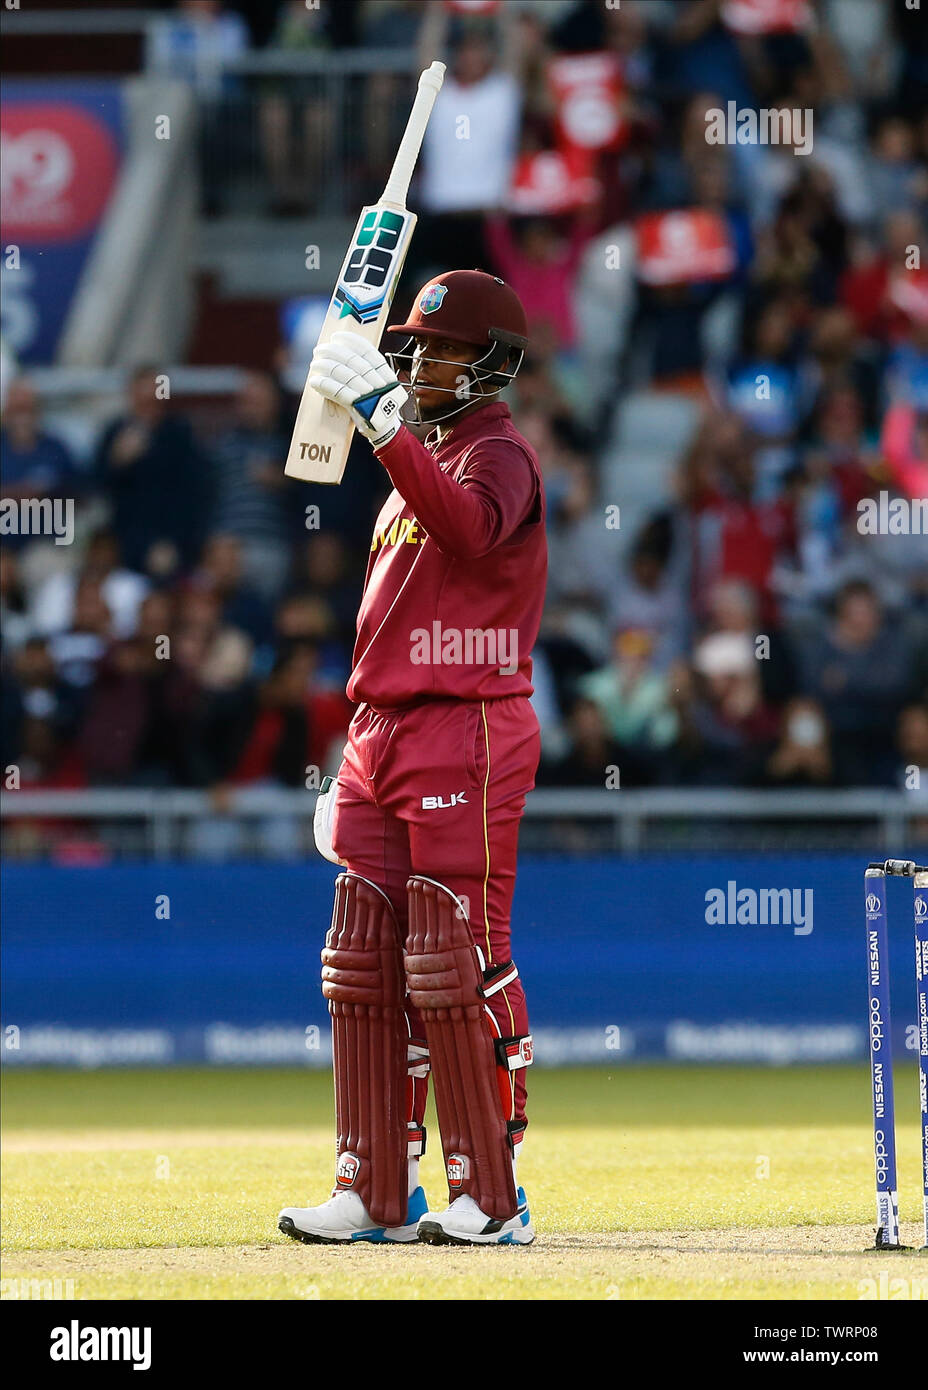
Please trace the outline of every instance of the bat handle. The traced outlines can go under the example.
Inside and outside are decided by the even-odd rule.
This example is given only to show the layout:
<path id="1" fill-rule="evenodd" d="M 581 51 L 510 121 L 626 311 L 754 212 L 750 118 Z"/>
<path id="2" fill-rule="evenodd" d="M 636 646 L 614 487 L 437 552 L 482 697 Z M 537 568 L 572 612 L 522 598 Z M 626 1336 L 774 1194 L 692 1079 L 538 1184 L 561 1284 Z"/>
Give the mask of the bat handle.
<path id="1" fill-rule="evenodd" d="M 435 99 L 442 86 L 445 70 L 444 63 L 434 61 L 419 77 L 417 93 L 404 135 L 399 146 L 381 201 L 405 208 L 409 185 Z"/>

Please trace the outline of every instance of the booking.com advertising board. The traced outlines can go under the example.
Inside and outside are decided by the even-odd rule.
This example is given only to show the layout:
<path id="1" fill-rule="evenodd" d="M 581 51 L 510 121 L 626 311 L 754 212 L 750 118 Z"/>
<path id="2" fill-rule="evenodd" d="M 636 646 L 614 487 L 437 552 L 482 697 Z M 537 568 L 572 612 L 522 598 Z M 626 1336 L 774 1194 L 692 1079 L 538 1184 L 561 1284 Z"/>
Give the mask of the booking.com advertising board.
<path id="1" fill-rule="evenodd" d="M 118 180 L 125 149 L 125 115 L 120 83 L 106 81 L 61 83 L 6 81 L 0 105 L 0 223 L 3 245 L 3 289 L 2 330 L 4 342 L 20 362 L 46 364 L 54 360 L 57 345 L 76 288 Z"/>
<path id="2" fill-rule="evenodd" d="M 513 952 L 527 991 L 538 1065 L 602 1062 L 606 1067 L 653 1059 L 682 1063 L 782 1063 L 862 1060 L 867 1056 L 868 990 L 863 863 L 859 856 L 673 856 L 573 860 L 526 855 L 521 858 L 513 916 Z M 319 982 L 319 955 L 331 910 L 334 869 L 320 862 L 302 865 L 153 863 L 96 867 L 9 864 L 3 874 L 4 950 L 2 1018 L 4 1064 L 93 1067 L 108 1064 L 329 1065 L 329 1028 Z M 888 881 L 894 1038 L 899 1058 L 914 1046 L 915 1012 L 913 901 L 910 881 Z"/>

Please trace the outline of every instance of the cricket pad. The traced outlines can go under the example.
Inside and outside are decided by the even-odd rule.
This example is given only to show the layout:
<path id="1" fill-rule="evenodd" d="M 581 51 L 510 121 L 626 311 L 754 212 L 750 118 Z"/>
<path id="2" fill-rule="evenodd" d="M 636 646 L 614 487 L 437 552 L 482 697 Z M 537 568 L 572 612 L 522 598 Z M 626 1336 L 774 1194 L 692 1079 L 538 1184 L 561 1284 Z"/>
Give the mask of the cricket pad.
<path id="1" fill-rule="evenodd" d="M 397 1226 L 404 1224 L 407 1207 L 407 1033 L 401 935 L 391 903 L 380 888 L 358 875 L 343 872 L 336 880 L 333 915 L 322 956 L 322 988 L 331 1014 L 337 1126 L 336 1188 L 356 1191 L 376 1225 Z"/>
<path id="2" fill-rule="evenodd" d="M 418 875 L 407 880 L 409 922 L 404 963 L 410 1001 L 420 1010 L 429 1047 L 436 1102 L 451 1199 L 467 1193 L 490 1218 L 505 1221 L 514 1216 L 518 1206 L 512 1164 L 512 1143 L 497 1080 L 497 1051 L 490 1031 L 483 989 L 484 972 L 463 905 L 447 887 Z"/>

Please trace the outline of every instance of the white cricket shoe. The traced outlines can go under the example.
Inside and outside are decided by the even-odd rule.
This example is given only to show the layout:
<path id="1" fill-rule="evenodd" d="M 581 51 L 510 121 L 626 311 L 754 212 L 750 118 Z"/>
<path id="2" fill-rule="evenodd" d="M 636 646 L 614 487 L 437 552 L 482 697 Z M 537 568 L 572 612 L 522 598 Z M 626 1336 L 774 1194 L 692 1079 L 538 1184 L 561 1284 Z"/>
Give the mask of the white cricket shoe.
<path id="1" fill-rule="evenodd" d="M 337 1189 L 329 1200 L 317 1207 L 282 1209 L 278 1217 L 278 1228 L 283 1234 L 307 1244 L 329 1244 L 362 1242 L 379 1243 L 416 1242 L 418 1235 L 417 1225 L 420 1217 L 428 1212 L 428 1204 L 422 1187 L 418 1186 L 409 1197 L 405 1224 L 398 1227 L 375 1226 L 357 1192 Z"/>
<path id="2" fill-rule="evenodd" d="M 505 1222 L 488 1217 L 470 1196 L 465 1194 L 455 1199 L 446 1211 L 440 1212 L 427 1212 L 418 1222 L 418 1240 L 433 1245 L 449 1244 L 456 1245 L 529 1245 L 535 1240 L 535 1233 L 524 1189 L 520 1186 L 516 1191 L 519 1205 L 515 1216 Z"/>

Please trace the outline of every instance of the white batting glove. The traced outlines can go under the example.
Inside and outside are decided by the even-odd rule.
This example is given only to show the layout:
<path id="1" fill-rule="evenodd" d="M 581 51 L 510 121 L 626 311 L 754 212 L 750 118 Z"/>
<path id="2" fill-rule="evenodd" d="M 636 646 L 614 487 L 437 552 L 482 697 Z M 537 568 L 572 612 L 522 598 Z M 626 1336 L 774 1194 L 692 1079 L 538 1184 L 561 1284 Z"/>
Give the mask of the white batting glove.
<path id="1" fill-rule="evenodd" d="M 407 399 L 407 394 L 381 351 L 356 333 L 344 331 L 336 333 L 325 343 L 314 348 L 308 383 L 323 396 L 346 410 L 358 428 L 376 449 L 391 440 L 403 424 L 401 410 Z"/>

